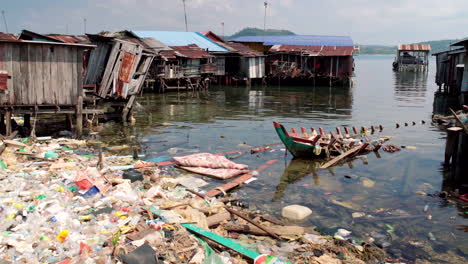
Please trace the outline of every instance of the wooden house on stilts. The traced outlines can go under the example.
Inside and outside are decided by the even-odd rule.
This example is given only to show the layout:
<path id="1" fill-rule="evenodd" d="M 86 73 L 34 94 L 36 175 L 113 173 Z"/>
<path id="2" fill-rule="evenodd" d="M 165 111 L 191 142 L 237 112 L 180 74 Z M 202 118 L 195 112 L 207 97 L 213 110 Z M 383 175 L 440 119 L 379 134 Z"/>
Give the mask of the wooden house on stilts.
<path id="1" fill-rule="evenodd" d="M 322 84 L 326 83 L 331 86 L 339 83 L 351 85 L 354 72 L 354 63 L 353 54 L 359 49 L 354 44 L 351 38 L 346 36 L 326 36 L 304 35 L 285 35 L 283 36 L 250 36 L 240 37 L 233 40 L 235 42 L 241 43 L 258 52 L 262 52 L 266 55 L 265 68 L 266 76 L 269 83 L 298 84 Z"/>
<path id="2" fill-rule="evenodd" d="M 88 51 L 94 49 L 95 45 L 65 43 L 28 31 L 24 31 L 19 38 L 12 34 L 0 33 L 0 108 L 1 116 L 0 129 L 2 134 L 9 135 L 14 127 L 11 120 L 12 115 L 25 115 L 25 127 L 31 128 L 30 119 L 31 115 L 56 113 L 61 114 L 75 115 L 77 132 L 80 133 L 82 128 L 82 113 L 94 113 L 93 109 L 83 110 L 83 80 L 84 72 L 83 55 Z"/>

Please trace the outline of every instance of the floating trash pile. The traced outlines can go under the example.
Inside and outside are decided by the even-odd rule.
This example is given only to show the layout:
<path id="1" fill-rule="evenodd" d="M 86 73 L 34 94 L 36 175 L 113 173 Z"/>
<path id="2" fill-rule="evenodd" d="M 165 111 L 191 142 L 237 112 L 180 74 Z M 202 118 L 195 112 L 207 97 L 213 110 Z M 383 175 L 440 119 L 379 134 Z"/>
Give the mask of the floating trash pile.
<path id="1" fill-rule="evenodd" d="M 241 207 L 244 203 L 240 197 L 214 197 L 197 189 L 205 184 L 204 180 L 193 176 L 187 176 L 170 161 L 156 163 L 134 159 L 135 155 L 119 156 L 112 153 L 97 142 L 62 138 L 58 139 L 41 138 L 34 140 L 5 140 L 2 145 L 0 179 L 1 192 L 0 197 L 0 261 L 12 263 L 208 263 L 379 263 L 385 258 L 385 253 L 374 246 L 356 243 L 349 237 L 350 231 L 340 229 L 334 237 L 322 236 L 314 230 L 296 225 L 285 225 L 283 220 L 274 218 L 257 211 L 249 211 Z M 294 216 L 298 222 L 313 213 L 297 205 L 286 210 L 286 217 Z M 224 194 L 223 190 L 210 193 Z"/>

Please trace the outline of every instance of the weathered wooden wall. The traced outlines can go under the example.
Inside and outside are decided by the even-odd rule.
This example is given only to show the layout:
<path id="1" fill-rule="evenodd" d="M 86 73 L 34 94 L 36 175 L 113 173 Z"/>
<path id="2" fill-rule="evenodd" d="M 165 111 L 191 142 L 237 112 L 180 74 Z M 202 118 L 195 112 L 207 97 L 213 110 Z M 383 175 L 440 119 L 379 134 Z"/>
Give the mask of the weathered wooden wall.
<path id="1" fill-rule="evenodd" d="M 91 51 L 89 58 L 88 66 L 84 82 L 85 85 L 95 84 L 97 85 L 101 83 L 102 78 L 104 70 L 106 69 L 107 61 L 110 51 L 114 45 L 110 42 L 96 41 L 94 43 L 97 47 Z"/>
<path id="2" fill-rule="evenodd" d="M 82 47 L 32 43 L 0 43 L 0 70 L 6 70 L 11 78 L 7 82 L 8 89 L 6 93 L 0 94 L 0 106 L 10 106 L 61 105 L 76 105 L 78 96 L 82 91 Z"/>

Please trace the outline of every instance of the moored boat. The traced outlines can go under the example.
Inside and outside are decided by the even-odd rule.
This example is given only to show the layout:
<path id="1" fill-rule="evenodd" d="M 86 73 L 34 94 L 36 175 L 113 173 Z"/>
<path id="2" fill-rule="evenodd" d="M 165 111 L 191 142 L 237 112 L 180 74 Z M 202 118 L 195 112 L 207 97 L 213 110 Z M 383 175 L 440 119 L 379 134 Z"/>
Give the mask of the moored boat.
<path id="1" fill-rule="evenodd" d="M 343 155 L 353 149 L 353 155 L 368 151 L 377 151 L 381 147 L 383 142 L 387 140 L 380 139 L 369 142 L 358 139 L 360 135 L 355 127 L 353 127 L 354 134 L 351 134 L 347 127 L 344 134 L 341 133 L 341 129 L 337 127 L 337 133 L 325 134 L 324 130 L 320 127 L 318 132 L 312 127 L 310 133 L 302 126 L 299 133 L 293 128 L 291 128 L 291 132 L 288 132 L 283 125 L 277 122 L 273 122 L 276 132 L 288 151 L 296 158 L 317 159 Z"/>

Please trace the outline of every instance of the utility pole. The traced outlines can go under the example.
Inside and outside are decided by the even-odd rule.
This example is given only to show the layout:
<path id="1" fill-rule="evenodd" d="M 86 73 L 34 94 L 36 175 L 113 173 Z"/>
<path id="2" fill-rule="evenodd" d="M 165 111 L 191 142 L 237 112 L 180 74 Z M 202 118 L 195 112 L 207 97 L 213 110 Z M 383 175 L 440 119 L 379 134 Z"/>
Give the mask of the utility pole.
<path id="1" fill-rule="evenodd" d="M 85 35 L 87 30 L 86 27 L 87 19 L 85 18 L 83 19 L 84 25 L 84 33 Z"/>
<path id="2" fill-rule="evenodd" d="M 187 0 L 182 0 L 183 4 L 184 10 L 185 24 L 186 30 L 188 33 L 188 28 L 187 17 L 186 10 L 185 1 Z"/>
<path id="3" fill-rule="evenodd" d="M 221 22 L 222 30 L 222 36 L 224 39 L 224 24 L 225 26 L 224 22 Z"/>
<path id="4" fill-rule="evenodd" d="M 264 4 L 265 9 L 264 16 L 264 36 L 266 33 L 266 16 L 268 3 L 265 1 Z"/>
<path id="5" fill-rule="evenodd" d="M 2 10 L 2 15 L 5 27 L 6 32 L 4 33 L 8 33 L 9 32 L 8 29 L 7 22 L 6 21 L 5 12 L 6 11 Z"/>

